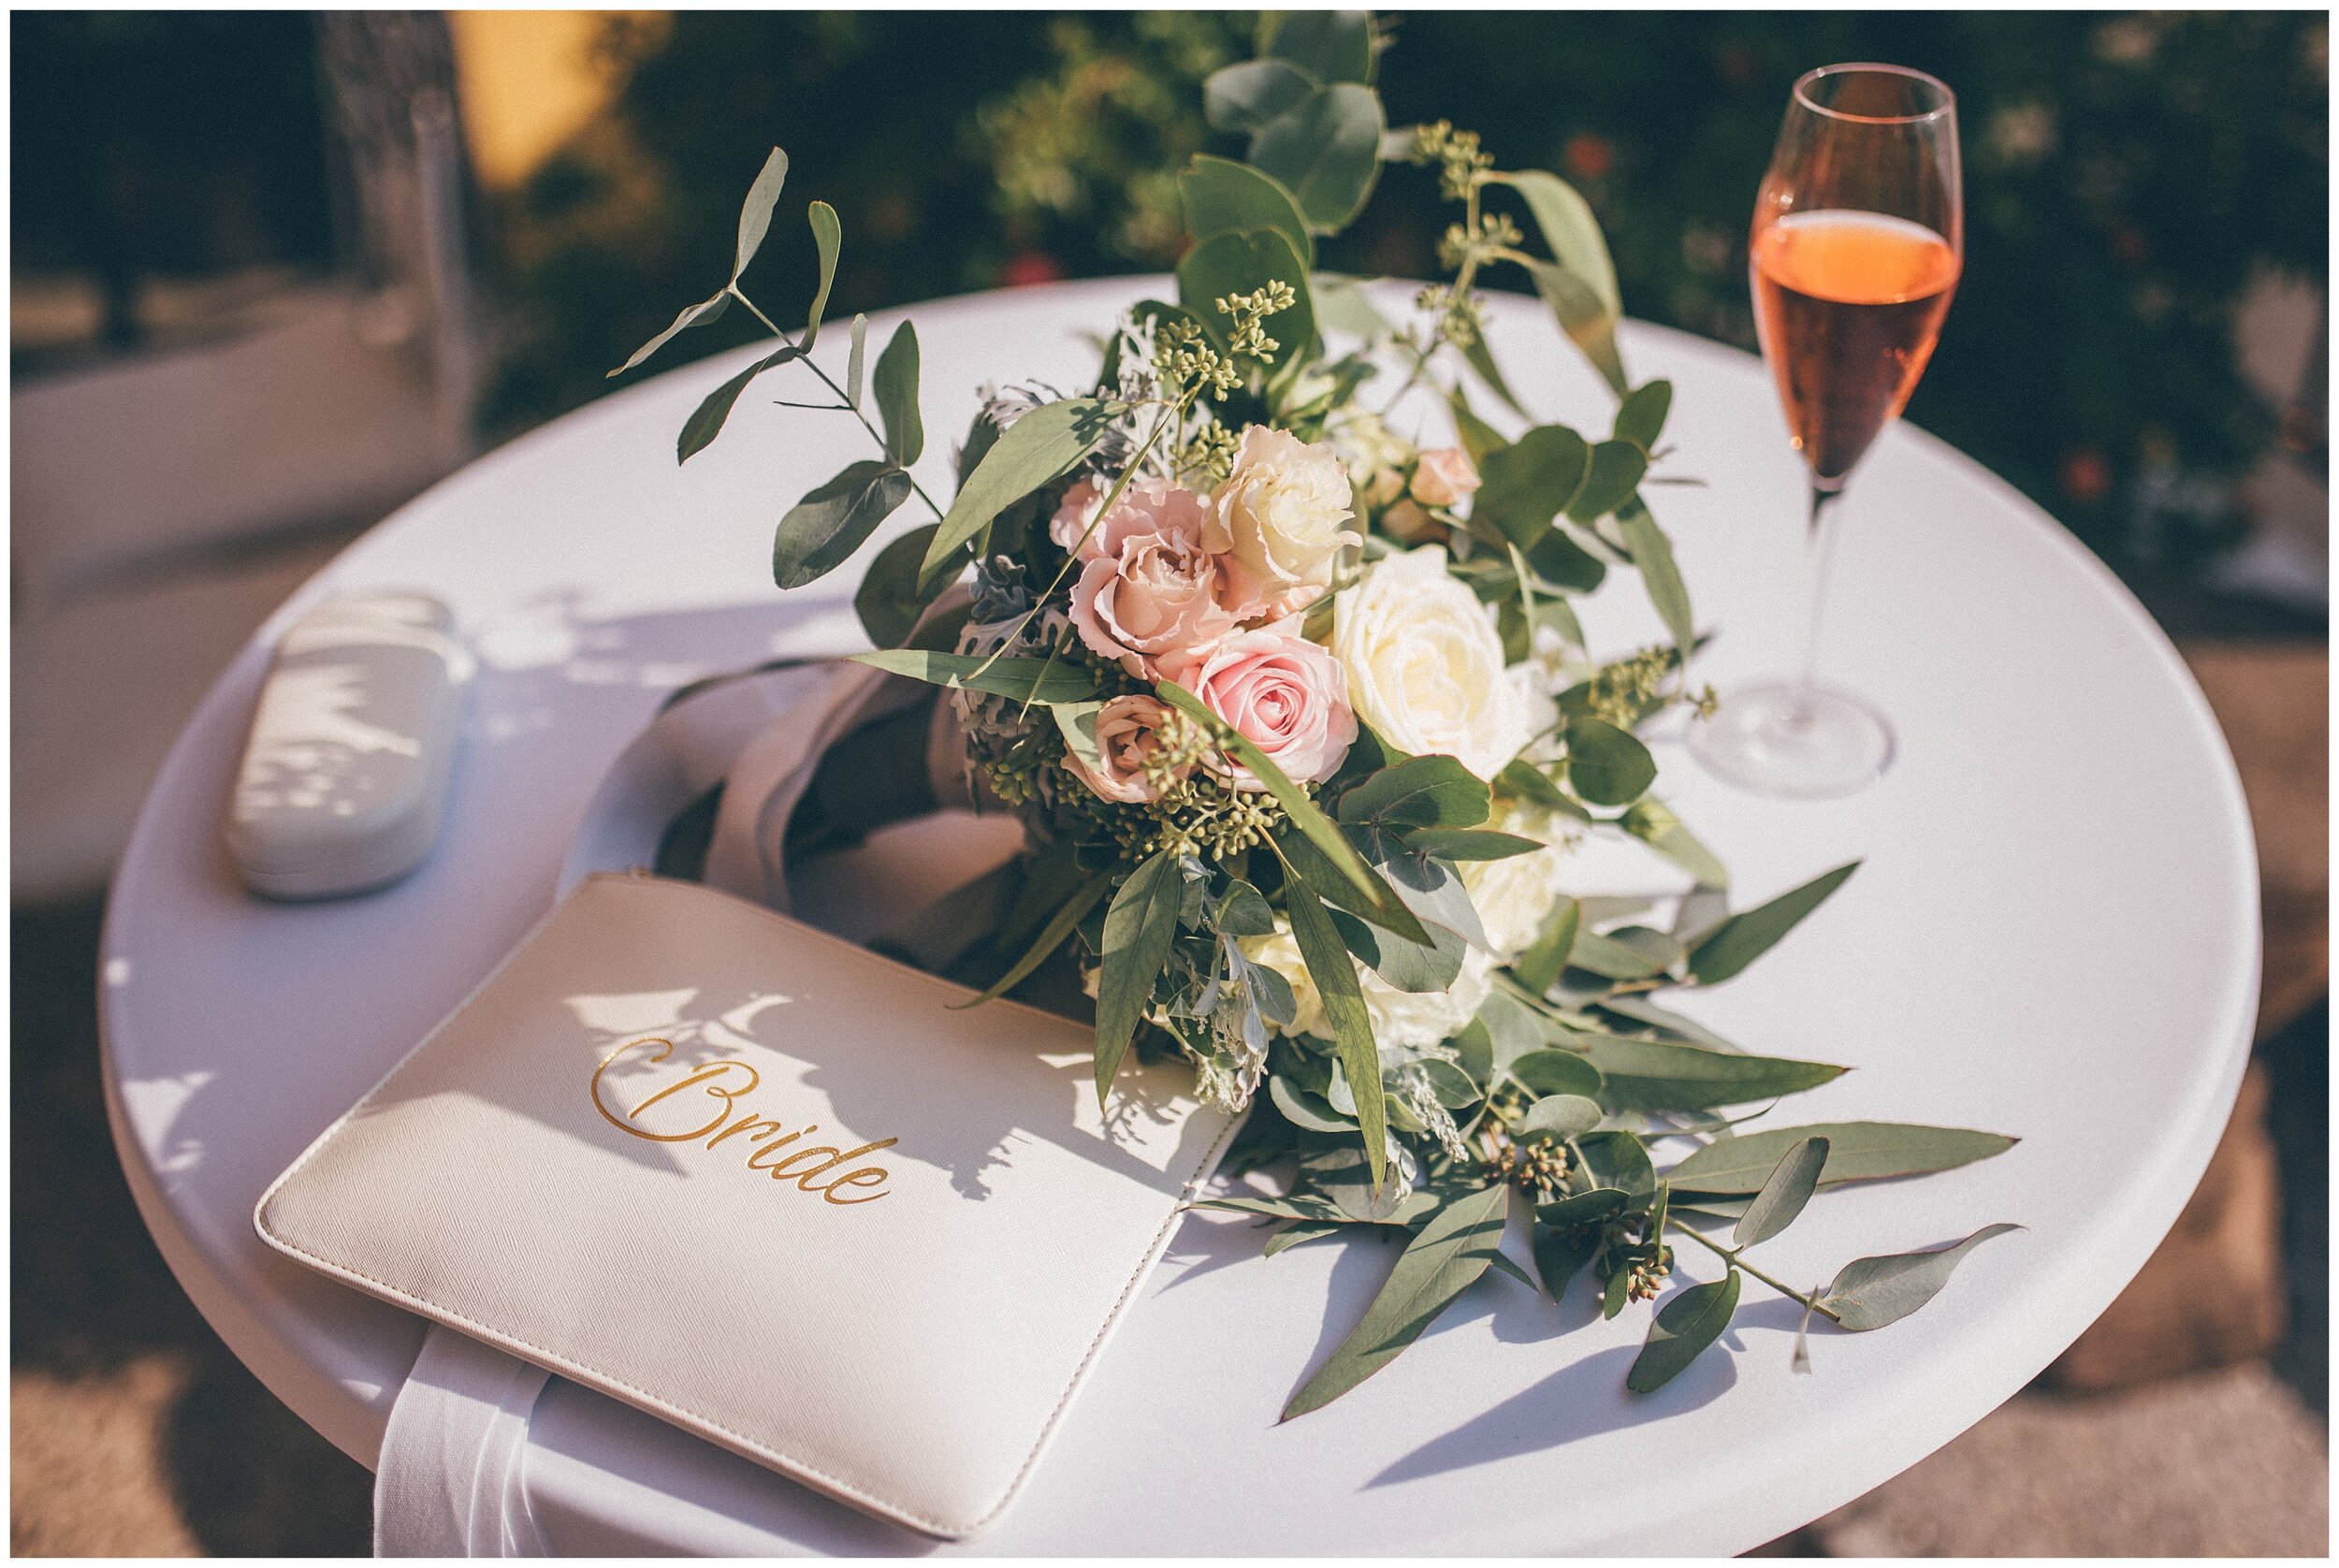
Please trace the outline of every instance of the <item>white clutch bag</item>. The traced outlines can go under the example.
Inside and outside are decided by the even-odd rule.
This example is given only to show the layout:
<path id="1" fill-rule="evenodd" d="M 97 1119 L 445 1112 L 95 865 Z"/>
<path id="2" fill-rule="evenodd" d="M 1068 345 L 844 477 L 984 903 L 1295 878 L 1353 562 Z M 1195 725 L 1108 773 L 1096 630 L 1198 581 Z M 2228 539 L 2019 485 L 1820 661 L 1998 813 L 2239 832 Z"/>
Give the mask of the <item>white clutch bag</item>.
<path id="1" fill-rule="evenodd" d="M 1182 1067 L 1125 1068 L 1109 1113 L 1098 1111 L 1083 1027 L 1008 1001 L 953 1011 L 967 992 L 719 891 L 646 876 L 597 875 L 585 882 L 428 1038 L 269 1187 L 254 1215 L 261 1237 L 298 1262 L 660 1416 L 857 1507 L 945 1539 L 979 1532 L 1007 1507 L 1232 1132 L 1231 1118 L 1197 1101 Z"/>

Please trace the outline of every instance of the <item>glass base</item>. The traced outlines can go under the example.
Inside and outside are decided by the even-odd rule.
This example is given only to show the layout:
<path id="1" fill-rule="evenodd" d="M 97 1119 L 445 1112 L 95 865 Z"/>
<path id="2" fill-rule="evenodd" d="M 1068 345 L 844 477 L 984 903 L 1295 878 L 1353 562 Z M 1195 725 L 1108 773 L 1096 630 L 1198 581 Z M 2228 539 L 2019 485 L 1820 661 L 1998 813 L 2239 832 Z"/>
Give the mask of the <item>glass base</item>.
<path id="1" fill-rule="evenodd" d="M 1827 688 L 1779 683 L 1744 689 L 1725 696 L 1712 719 L 1693 723 L 1687 737 L 1688 749 L 1709 772 L 1749 792 L 1776 797 L 1827 800 L 1855 793 L 1880 780 L 1893 761 L 1896 741 L 1887 721 L 1856 698 Z"/>

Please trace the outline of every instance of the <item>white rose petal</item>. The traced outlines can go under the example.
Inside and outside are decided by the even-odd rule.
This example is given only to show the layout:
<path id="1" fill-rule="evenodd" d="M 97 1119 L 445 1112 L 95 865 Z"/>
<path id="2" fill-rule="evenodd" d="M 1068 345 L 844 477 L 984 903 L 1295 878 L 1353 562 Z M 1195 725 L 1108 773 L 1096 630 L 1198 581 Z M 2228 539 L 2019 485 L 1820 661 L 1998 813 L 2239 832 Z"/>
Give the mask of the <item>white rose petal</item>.
<path id="1" fill-rule="evenodd" d="M 1352 515 L 1352 486 L 1340 457 L 1329 443 L 1304 443 L 1285 430 L 1254 425 L 1245 431 L 1228 475 L 1212 492 L 1202 536 L 1206 548 L 1229 558 L 1242 597 L 1258 606 L 1298 588 L 1329 586 L 1340 550 L 1360 544 L 1360 535 L 1345 528 Z"/>
<path id="2" fill-rule="evenodd" d="M 1409 993 L 1389 984 L 1374 973 L 1357 965 L 1364 1002 L 1377 1045 L 1416 1050 L 1440 1044 L 1467 1026 L 1491 992 L 1494 959 L 1474 948 L 1466 951 L 1458 979 L 1443 992 Z M 1278 1033 L 1330 1038 L 1332 1029 L 1323 1011 L 1320 995 L 1301 958 L 1286 922 L 1279 916 L 1274 935 L 1241 939 L 1241 947 L 1251 961 L 1278 972 L 1291 987 L 1296 1005 L 1294 1021 Z"/>
<path id="3" fill-rule="evenodd" d="M 1489 780 L 1525 746 L 1534 732 L 1525 691 L 1505 668 L 1503 648 L 1489 612 L 1468 588 L 1447 574 L 1445 549 L 1430 545 L 1385 558 L 1368 570 L 1361 582 L 1335 596 L 1332 648 L 1348 676 L 1352 704 L 1358 716 L 1389 745 L 1408 754 L 1450 754 L 1479 777 Z"/>
<path id="4" fill-rule="evenodd" d="M 1459 869 L 1493 951 L 1508 962 L 1534 941 L 1555 905 L 1563 894 L 1573 836 L 1554 823 L 1548 814 L 1530 806 L 1515 806 L 1486 825 L 1491 829 L 1542 840 L 1554 847 L 1502 860 L 1465 863 Z"/>

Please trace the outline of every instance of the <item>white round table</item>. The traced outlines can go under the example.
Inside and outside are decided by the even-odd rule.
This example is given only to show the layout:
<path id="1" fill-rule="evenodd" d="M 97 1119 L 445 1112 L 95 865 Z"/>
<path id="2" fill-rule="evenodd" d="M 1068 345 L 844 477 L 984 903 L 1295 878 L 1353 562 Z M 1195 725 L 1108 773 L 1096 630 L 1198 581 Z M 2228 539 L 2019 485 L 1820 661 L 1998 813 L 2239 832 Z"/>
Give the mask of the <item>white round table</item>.
<path id="1" fill-rule="evenodd" d="M 1732 865 L 1743 905 L 1857 856 L 1864 872 L 1754 970 L 1684 1006 L 1751 1048 L 1857 1067 L 1772 1120 L 1885 1119 L 1990 1127 L 2024 1140 L 2000 1159 L 1923 1182 L 1830 1193 L 1764 1255 L 1788 1279 L 1822 1281 L 1851 1256 L 1932 1245 L 2000 1219 L 2029 1227 L 1978 1252 L 1929 1309 L 1881 1334 L 1815 1336 L 1816 1376 L 1789 1375 L 1795 1310 L 1754 1286 L 1727 1344 L 1653 1398 L 1623 1391 L 1646 1312 L 1607 1324 L 1489 1274 L 1402 1358 L 1326 1412 L 1277 1426 L 1287 1395 L 1357 1319 L 1392 1255 L 1369 1241 L 1311 1244 L 1268 1261 L 1240 1217 L 1191 1215 L 1022 1499 L 992 1534 L 955 1550 L 1015 1553 L 1736 1553 L 1797 1527 L 1918 1461 L 2023 1387 L 2096 1317 L 2146 1260 L 2195 1185 L 2229 1114 L 2248 1048 L 2259 962 L 2255 864 L 2242 792 L 2213 716 L 2172 647 L 2110 573 L 2011 487 L 1909 427 L 1882 438 L 1847 501 L 1823 664 L 1894 719 L 1901 754 L 1882 784 L 1847 802 L 1791 805 L 1733 794 L 1666 746 L 1661 789 Z M 494 452 L 397 513 L 306 585 L 223 675 L 168 758 L 115 880 L 105 936 L 102 995 L 112 1128 L 141 1211 L 182 1284 L 235 1352 L 305 1420 L 370 1466 L 423 1323 L 300 1270 L 260 1245 L 249 1219 L 262 1187 L 434 1024 L 546 909 L 579 816 L 613 758 L 678 683 L 774 656 L 864 646 L 848 601 L 859 564 L 784 598 L 766 577 L 771 529 L 796 497 L 864 450 L 850 420 L 772 406 L 789 373 L 758 384 L 717 445 L 677 471 L 674 435 L 700 397 L 756 352 L 746 348 L 627 389 Z M 220 849 L 220 820 L 271 638 L 320 594 L 414 586 L 445 598 L 482 659 L 443 838 L 422 871 L 390 891 L 334 904 L 273 906 L 244 894 Z M 1707 486 L 1650 490 L 1714 642 L 1704 673 L 1721 688 L 1790 665 L 1801 616 L 1801 478 L 1761 366 L 1747 356 L 1669 330 L 1629 325 L 1623 342 L 1635 376 L 1674 379 L 1676 466 Z M 554 1380 L 530 1432 L 530 1493 L 549 1540 L 563 1552 L 939 1551 L 610 1401 Z M 1168 282 L 1139 278 L 978 296 L 918 307 L 930 443 L 919 474 L 937 496 L 983 381 L 1082 385 L 1095 353 L 1079 336 Z M 1532 301 L 1494 299 L 1494 343 L 1522 398 L 1542 415 L 1605 432 L 1610 401 Z M 1596 652 L 1656 639 L 1656 620 L 1628 581 L 1583 608 Z"/>

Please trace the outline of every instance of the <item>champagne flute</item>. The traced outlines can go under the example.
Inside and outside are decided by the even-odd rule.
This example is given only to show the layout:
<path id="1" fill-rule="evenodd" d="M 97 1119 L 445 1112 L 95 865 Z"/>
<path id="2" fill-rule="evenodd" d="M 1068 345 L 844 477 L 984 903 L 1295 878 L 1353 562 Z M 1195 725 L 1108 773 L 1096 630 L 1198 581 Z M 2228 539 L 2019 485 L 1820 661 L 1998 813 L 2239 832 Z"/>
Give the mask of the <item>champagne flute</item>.
<path id="1" fill-rule="evenodd" d="M 1709 771 L 1757 794 L 1806 798 L 1847 796 L 1875 782 L 1890 764 L 1896 745 L 1889 723 L 1863 700 L 1816 680 L 1821 617 L 1836 525 L 1834 503 L 1876 436 L 1904 408 L 1932 353 L 1962 269 L 1961 181 L 1954 94 L 1934 77 L 1899 66 L 1852 63 L 1818 68 L 1798 79 L 1753 213 L 1749 263 L 1760 341 L 1810 485 L 1809 629 L 1800 675 L 1728 693 L 1713 718 L 1692 727 L 1689 748 Z"/>

